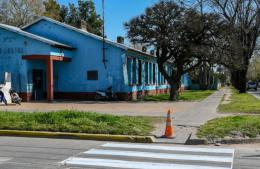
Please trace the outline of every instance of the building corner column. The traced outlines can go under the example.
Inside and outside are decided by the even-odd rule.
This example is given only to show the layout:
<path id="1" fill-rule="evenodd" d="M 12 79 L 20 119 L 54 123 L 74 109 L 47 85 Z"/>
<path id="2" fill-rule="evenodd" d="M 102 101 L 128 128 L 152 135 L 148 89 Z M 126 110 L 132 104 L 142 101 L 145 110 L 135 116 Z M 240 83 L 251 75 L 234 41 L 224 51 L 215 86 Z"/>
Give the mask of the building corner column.
<path id="1" fill-rule="evenodd" d="M 54 87 L 53 83 L 54 85 L 53 72 L 53 61 L 51 57 L 49 57 L 46 62 L 46 69 L 47 85 L 47 99 L 50 103 L 51 102 L 54 100 Z"/>

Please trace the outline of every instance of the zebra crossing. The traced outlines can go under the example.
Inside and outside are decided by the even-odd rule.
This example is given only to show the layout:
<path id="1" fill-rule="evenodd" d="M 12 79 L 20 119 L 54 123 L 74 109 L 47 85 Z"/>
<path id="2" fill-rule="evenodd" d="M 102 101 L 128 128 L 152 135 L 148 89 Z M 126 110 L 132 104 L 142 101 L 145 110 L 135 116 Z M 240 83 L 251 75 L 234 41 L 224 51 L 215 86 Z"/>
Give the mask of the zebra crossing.
<path id="1" fill-rule="evenodd" d="M 141 144 L 127 143 L 106 143 L 96 148 L 86 151 L 75 157 L 71 157 L 61 162 L 63 165 L 70 168 L 100 168 L 105 169 L 114 168 L 137 169 L 204 169 L 232 169 L 234 153 L 234 149 L 212 148 L 199 148 L 179 146 L 167 145 Z"/>

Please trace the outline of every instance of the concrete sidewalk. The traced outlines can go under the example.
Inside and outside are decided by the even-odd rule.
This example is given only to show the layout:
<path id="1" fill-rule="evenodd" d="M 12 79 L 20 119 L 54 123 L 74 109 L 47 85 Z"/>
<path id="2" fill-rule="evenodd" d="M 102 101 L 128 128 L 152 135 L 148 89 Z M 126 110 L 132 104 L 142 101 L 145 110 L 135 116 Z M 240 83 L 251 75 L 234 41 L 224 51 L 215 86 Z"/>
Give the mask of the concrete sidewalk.
<path id="1" fill-rule="evenodd" d="M 225 115 L 218 114 L 216 110 L 224 94 L 229 89 L 222 89 L 216 92 L 204 100 L 200 102 L 107 102 L 85 101 L 61 101 L 52 103 L 42 102 L 36 102 L 24 103 L 20 106 L 0 106 L 0 111 L 7 111 L 30 112 L 43 112 L 63 110 L 92 111 L 107 114 L 117 115 L 138 116 L 144 116 L 163 117 L 161 122 L 160 120 L 156 125 L 156 130 L 151 134 L 153 134 L 159 137 L 164 134 L 165 124 L 164 120 L 163 120 L 166 115 L 168 109 L 172 109 L 174 112 L 173 116 L 174 118 L 174 122 L 176 137 L 175 139 L 158 139 L 158 141 L 180 143 L 185 143 L 190 134 L 196 133 L 198 127 L 203 124 L 209 120 L 218 117 Z"/>
<path id="2" fill-rule="evenodd" d="M 145 116 L 164 117 L 168 109 L 173 109 L 179 112 L 186 112 L 186 110 L 192 108 L 198 102 L 139 102 L 126 102 L 122 101 L 118 102 L 112 102 L 90 101 L 58 101 L 53 103 L 43 102 L 32 102 L 24 103 L 20 106 L 0 106 L 0 111 L 28 112 L 46 112 L 64 110 L 72 110 L 90 112 L 96 112 L 106 114 L 118 115 L 137 116 Z"/>
<path id="3" fill-rule="evenodd" d="M 172 139 L 163 139 L 161 138 L 157 139 L 157 142 L 167 142 L 184 144 L 187 140 L 190 135 L 196 136 L 195 135 L 195 134 L 199 126 L 207 122 L 207 121 L 218 117 L 227 116 L 226 114 L 221 114 L 217 113 L 217 108 L 221 101 L 223 96 L 230 89 L 221 89 L 202 101 L 197 103 L 184 112 L 177 112 L 179 111 L 173 113 L 174 121 L 173 119 L 174 124 L 175 134 L 176 138 Z M 164 124 L 161 124 L 161 126 L 158 125 L 156 130 L 152 133 L 158 137 L 162 136 L 164 133 L 164 128 L 165 128 Z"/>

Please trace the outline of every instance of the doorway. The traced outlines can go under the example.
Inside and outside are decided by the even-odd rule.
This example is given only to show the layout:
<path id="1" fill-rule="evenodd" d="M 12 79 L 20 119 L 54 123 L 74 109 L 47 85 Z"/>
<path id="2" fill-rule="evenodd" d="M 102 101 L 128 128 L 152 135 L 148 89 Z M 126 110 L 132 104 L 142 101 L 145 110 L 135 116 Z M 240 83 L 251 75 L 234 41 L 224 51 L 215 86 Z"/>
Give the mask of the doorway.
<path id="1" fill-rule="evenodd" d="M 33 96 L 34 100 L 42 100 L 46 99 L 46 98 L 44 90 L 44 71 L 40 69 L 33 69 L 33 74 L 32 72 L 33 79 L 32 77 L 33 83 Z"/>

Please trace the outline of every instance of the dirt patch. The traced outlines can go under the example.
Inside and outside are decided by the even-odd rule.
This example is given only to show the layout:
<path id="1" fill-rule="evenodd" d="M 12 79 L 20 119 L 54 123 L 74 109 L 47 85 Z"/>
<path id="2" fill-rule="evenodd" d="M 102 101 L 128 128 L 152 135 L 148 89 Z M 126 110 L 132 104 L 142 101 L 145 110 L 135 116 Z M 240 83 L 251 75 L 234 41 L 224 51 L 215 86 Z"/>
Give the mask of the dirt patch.
<path id="1" fill-rule="evenodd" d="M 232 93 L 230 89 L 226 89 L 226 91 L 223 97 L 221 104 L 228 104 L 233 100 L 231 99 Z"/>

